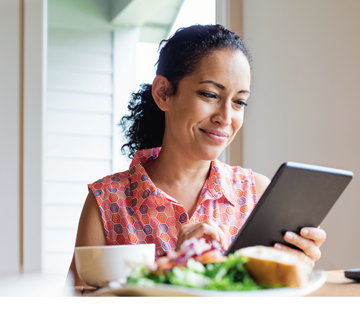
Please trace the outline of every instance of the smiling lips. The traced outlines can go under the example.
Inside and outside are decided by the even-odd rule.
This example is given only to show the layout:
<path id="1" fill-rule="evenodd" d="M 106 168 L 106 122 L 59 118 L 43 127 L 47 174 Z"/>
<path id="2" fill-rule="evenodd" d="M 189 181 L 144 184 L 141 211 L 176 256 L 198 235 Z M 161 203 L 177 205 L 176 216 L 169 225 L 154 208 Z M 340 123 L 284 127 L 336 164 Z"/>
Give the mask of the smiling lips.
<path id="1" fill-rule="evenodd" d="M 226 141 L 230 134 L 216 130 L 211 130 L 199 129 L 203 132 L 210 138 L 215 141 L 219 142 L 223 142 Z"/>

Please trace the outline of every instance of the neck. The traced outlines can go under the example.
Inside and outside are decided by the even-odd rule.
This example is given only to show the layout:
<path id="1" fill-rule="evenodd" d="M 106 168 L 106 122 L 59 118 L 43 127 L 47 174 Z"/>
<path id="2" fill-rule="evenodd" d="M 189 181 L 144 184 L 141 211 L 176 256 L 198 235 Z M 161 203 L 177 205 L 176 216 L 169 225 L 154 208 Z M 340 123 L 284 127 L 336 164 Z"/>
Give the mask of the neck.
<path id="1" fill-rule="evenodd" d="M 168 188 L 180 188 L 184 186 L 197 187 L 195 188 L 202 187 L 206 180 L 209 174 L 211 164 L 211 160 L 200 160 L 192 158 L 177 149 L 176 150 L 163 144 L 163 146 L 157 159 L 150 162 L 145 165 L 145 169 L 155 185 L 161 188 L 161 186 Z"/>

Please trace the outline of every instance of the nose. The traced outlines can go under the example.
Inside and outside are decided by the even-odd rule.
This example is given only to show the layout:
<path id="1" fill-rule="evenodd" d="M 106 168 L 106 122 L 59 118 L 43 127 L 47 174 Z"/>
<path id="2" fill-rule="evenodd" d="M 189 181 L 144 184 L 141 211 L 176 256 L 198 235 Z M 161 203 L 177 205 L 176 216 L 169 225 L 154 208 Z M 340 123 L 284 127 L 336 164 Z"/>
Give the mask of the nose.
<path id="1" fill-rule="evenodd" d="M 213 117 L 213 122 L 220 124 L 222 126 L 228 126 L 230 125 L 232 121 L 231 114 L 232 109 L 230 100 L 227 100 L 220 104 L 219 103 L 219 108 L 218 108 L 216 113 Z"/>

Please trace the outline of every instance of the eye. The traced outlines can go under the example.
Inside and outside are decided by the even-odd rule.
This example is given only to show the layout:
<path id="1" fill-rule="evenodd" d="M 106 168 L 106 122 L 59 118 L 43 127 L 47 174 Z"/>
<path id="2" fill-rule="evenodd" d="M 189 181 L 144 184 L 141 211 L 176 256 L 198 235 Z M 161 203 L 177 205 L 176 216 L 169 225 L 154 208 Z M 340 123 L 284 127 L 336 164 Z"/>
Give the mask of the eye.
<path id="1" fill-rule="evenodd" d="M 199 91 L 198 93 L 203 96 L 207 98 L 213 98 L 211 99 L 217 98 L 216 94 L 212 93 L 204 92 Z"/>
<path id="2" fill-rule="evenodd" d="M 233 101 L 240 106 L 248 106 L 248 105 L 245 101 L 241 100 L 236 100 L 238 101 Z"/>

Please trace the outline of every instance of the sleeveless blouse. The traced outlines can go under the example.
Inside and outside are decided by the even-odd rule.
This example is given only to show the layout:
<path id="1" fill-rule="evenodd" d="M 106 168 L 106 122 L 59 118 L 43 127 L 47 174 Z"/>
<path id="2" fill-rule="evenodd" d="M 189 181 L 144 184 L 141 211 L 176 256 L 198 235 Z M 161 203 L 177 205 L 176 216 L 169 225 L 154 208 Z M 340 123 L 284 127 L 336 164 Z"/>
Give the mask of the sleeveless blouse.
<path id="1" fill-rule="evenodd" d="M 249 169 L 234 167 L 224 164 L 217 160 L 211 161 L 210 174 L 201 191 L 196 210 L 190 219 L 186 210 L 179 202 L 154 185 L 144 168 L 144 164 L 158 157 L 161 147 L 137 151 L 130 165 L 129 170 L 104 177 L 88 186 L 95 196 L 103 222 L 107 245 L 121 245 L 155 243 L 156 258 L 175 248 L 180 227 L 185 224 L 202 222 L 207 219 L 212 219 L 217 225 L 226 224 L 229 231 L 225 234 L 228 245 L 232 242 L 254 208 L 257 202 L 255 183 L 253 172 Z"/>

